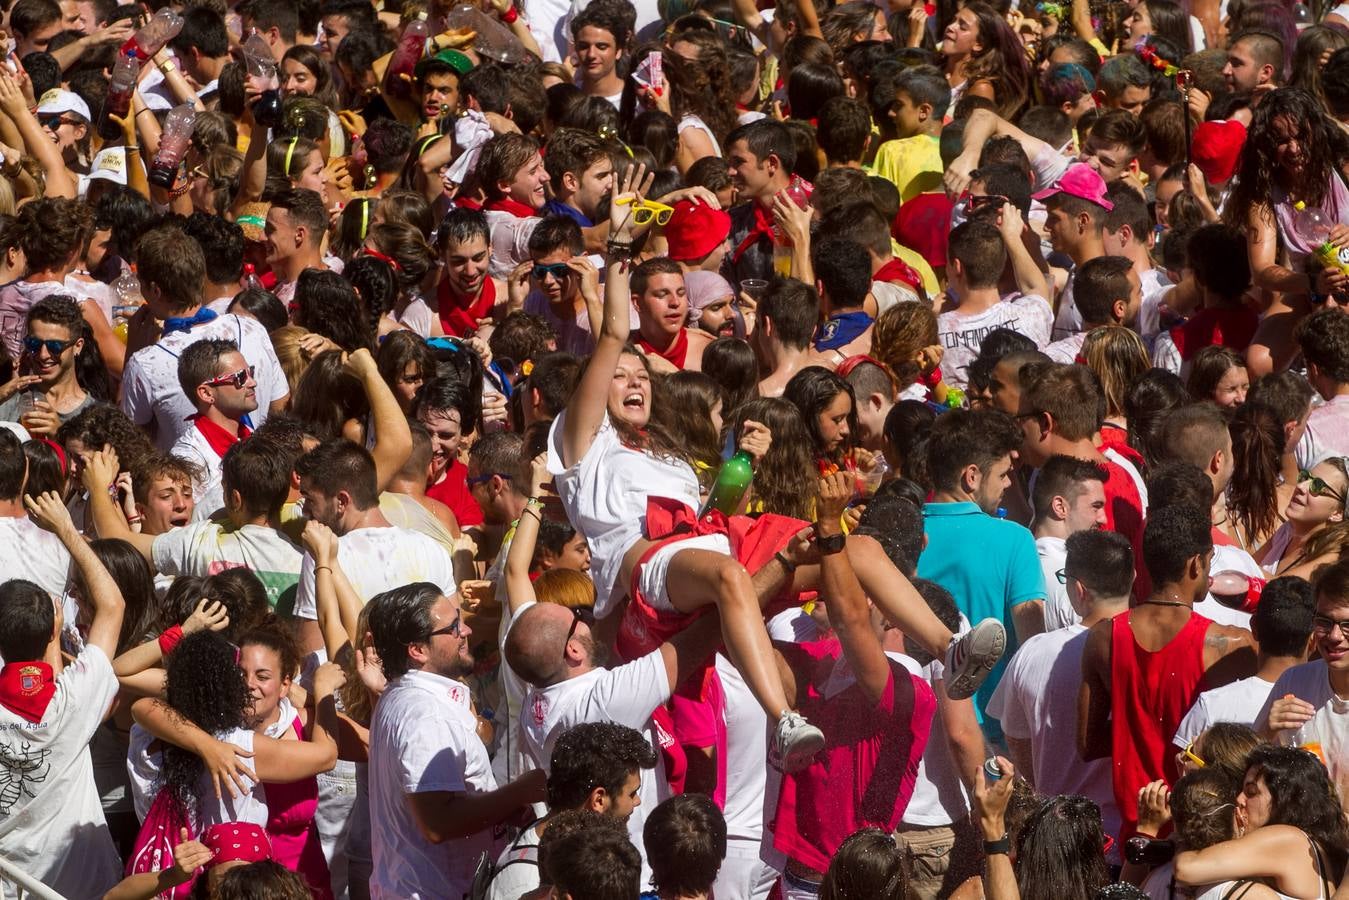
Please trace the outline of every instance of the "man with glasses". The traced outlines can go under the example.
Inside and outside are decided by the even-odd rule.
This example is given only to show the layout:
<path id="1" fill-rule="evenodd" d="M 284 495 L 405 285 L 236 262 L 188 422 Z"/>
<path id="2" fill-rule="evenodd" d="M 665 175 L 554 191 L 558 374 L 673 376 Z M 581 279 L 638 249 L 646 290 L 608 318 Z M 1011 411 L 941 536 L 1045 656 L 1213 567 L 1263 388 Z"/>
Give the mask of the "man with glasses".
<path id="1" fill-rule="evenodd" d="M 1071 755 L 1077 724 L 1077 696 L 1081 678 L 1081 663 L 1089 629 L 1128 610 L 1134 577 L 1133 552 L 1127 540 L 1115 533 L 1092 528 L 1068 535 L 1060 576 L 1073 620 L 1064 627 L 1031 637 L 1011 661 L 989 704 L 989 712 L 999 717 L 1017 773 L 1027 776 L 1039 795 L 1081 794 L 1099 804 L 1106 835 L 1117 836 L 1121 822 L 1111 784 L 1110 764 L 1104 760 L 1082 761 Z M 1040 477 L 1044 481 L 1053 460 Z"/>
<path id="2" fill-rule="evenodd" d="M 1314 614 L 1310 618 L 1311 646 L 1317 651 L 1318 659 L 1288 668 L 1278 677 L 1256 719 L 1256 728 L 1268 739 L 1300 746 L 1319 745 L 1333 780 L 1338 784 L 1337 774 L 1345 772 L 1343 760 L 1349 745 L 1349 677 L 1349 560 L 1341 560 L 1325 569 L 1316 581 Z"/>
<path id="3" fill-rule="evenodd" d="M 1308 381 L 1325 402 L 1313 409 L 1307 419 L 1306 429 L 1297 449 L 1297 461 L 1302 468 L 1306 468 L 1328 455 L 1349 455 L 1349 318 L 1338 306 L 1317 311 L 1304 321 L 1297 333 L 1298 346 L 1306 363 Z"/>
<path id="4" fill-rule="evenodd" d="M 507 290 L 512 306 L 522 308 L 524 312 L 541 317 L 555 331 L 557 349 L 581 356 L 588 356 L 595 347 L 594 328 L 598 323 L 601 305 L 598 268 L 584 254 L 585 246 L 582 228 L 571 218 L 561 215 L 549 215 L 542 219 L 528 238 L 529 259 L 515 268 L 507 280 Z"/>
<path id="5" fill-rule="evenodd" d="M 469 647 L 470 628 L 463 622 L 459 598 L 436 584 L 417 580 L 372 596 L 368 609 L 369 631 L 388 685 L 377 704 L 370 728 L 370 825 L 373 867 L 370 889 L 371 898 L 447 898 L 467 895 L 479 857 L 486 851 L 495 855 L 497 837 L 504 837 L 505 822 L 523 813 L 529 804 L 545 800 L 544 773 L 532 771 L 498 788 L 486 746 L 477 732 L 478 720 L 465 679 L 476 665 Z"/>
<path id="6" fill-rule="evenodd" d="M 1060 454 L 1052 456 L 1039 468 L 1032 494 L 1033 518 L 1032 527 L 1046 587 L 1044 626 L 1047 632 L 1077 624 L 1079 617 L 1068 596 L 1066 570 L 1067 539 L 1078 532 L 1105 528 L 1106 518 L 1105 469 L 1097 462 Z M 1020 761 L 1014 759 L 1020 769 L 1025 770 Z"/>
<path id="7" fill-rule="evenodd" d="M 85 345 L 81 336 L 84 324 L 83 314 L 78 304 L 70 297 L 54 295 L 41 299 L 29 310 L 25 337 L 22 343 L 23 352 L 18 365 L 19 390 L 0 405 L 0 421 L 19 421 L 33 436 L 53 437 L 60 426 L 97 401 L 78 382 L 74 362 Z"/>
<path id="8" fill-rule="evenodd" d="M 1286 576 L 1271 581 L 1264 589 L 1250 623 L 1252 632 L 1258 644 L 1257 670 L 1252 676 L 1203 692 L 1178 727 L 1173 743 L 1176 748 L 1186 749 L 1210 726 L 1218 722 L 1234 722 L 1254 727 L 1260 723 L 1260 713 L 1267 703 L 1276 684 L 1285 673 L 1305 662 L 1309 652 L 1315 612 L 1314 590 L 1304 578 Z"/>
<path id="9" fill-rule="evenodd" d="M 255 373 L 234 342 L 221 339 L 206 339 L 188 346 L 178 358 L 178 378 L 180 386 L 196 408 L 191 427 L 180 437 L 171 450 L 172 455 L 196 464 L 199 475 L 194 480 L 193 492 L 197 519 L 208 518 L 225 504 L 221 484 L 221 461 L 227 449 L 252 434 L 250 414 L 258 408 Z"/>

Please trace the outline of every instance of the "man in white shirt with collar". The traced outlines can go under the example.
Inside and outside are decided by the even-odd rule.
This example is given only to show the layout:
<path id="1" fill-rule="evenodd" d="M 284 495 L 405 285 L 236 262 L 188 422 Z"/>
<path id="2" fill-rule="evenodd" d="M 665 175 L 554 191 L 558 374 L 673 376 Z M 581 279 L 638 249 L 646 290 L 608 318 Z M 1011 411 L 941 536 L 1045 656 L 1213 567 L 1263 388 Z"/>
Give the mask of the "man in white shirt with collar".
<path id="1" fill-rule="evenodd" d="M 165 322 L 160 340 L 129 355 L 123 375 L 121 408 L 134 422 L 149 429 L 160 448 L 168 451 L 189 427 L 188 417 L 197 411 L 181 389 L 176 376 L 179 356 L 188 345 L 205 338 L 222 338 L 234 341 L 245 358 L 255 367 L 257 403 L 254 425 L 261 426 L 269 413 L 283 409 L 289 397 L 289 387 L 265 328 L 255 320 L 230 314 L 220 315 L 203 306 L 202 288 L 206 277 L 205 255 L 197 242 L 174 225 L 163 225 L 145 233 L 137 244 L 138 272 L 146 304 L 138 314 Z"/>
<path id="2" fill-rule="evenodd" d="M 1064 570 L 1067 537 L 1077 532 L 1105 527 L 1105 470 L 1094 462 L 1063 455 L 1054 455 L 1038 471 L 1032 495 L 1034 515 L 1032 528 L 1046 586 L 1045 631 L 1051 631 L 1078 622 L 1079 618 L 1068 598 Z"/>
<path id="3" fill-rule="evenodd" d="M 471 673 L 475 664 L 467 642 L 472 630 L 463 622 L 458 596 L 444 596 L 438 586 L 421 581 L 381 593 L 370 600 L 368 623 L 389 686 L 377 704 L 370 731 L 370 818 L 373 854 L 372 899 L 460 898 L 469 890 L 480 854 L 491 851 L 495 859 L 497 831 L 528 804 L 545 800 L 545 776 L 537 769 L 498 789 L 487 750 L 477 733 L 470 689 L 461 679 Z"/>

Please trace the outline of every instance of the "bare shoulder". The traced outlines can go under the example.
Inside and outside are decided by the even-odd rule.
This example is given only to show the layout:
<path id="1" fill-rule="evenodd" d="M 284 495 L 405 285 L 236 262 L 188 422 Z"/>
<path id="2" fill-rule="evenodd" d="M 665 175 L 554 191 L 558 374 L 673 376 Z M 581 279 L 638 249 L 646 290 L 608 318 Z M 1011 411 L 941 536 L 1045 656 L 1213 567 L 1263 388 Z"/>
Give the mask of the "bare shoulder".
<path id="1" fill-rule="evenodd" d="M 1255 645 L 1252 633 L 1246 629 L 1234 626 L 1210 623 L 1205 635 L 1205 644 L 1217 650 L 1222 653 L 1231 652 L 1244 647 L 1251 647 Z"/>

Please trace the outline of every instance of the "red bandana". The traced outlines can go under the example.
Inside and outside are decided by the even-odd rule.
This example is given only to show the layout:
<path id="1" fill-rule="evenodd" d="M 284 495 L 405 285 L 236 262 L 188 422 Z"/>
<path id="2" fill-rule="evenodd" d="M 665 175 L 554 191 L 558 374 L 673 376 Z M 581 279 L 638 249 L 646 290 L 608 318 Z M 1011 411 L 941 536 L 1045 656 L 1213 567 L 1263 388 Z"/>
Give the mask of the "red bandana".
<path id="1" fill-rule="evenodd" d="M 638 332 L 634 332 L 635 343 L 649 354 L 653 354 L 662 357 L 680 370 L 684 369 L 689 343 L 687 329 L 681 328 L 672 346 L 667 350 L 661 350 L 644 339 Z"/>
<path id="2" fill-rule="evenodd" d="M 766 210 L 756 201 L 753 206 L 754 216 L 754 223 L 749 232 L 736 248 L 733 254 L 733 261 L 738 264 L 743 255 L 762 237 L 766 237 L 772 240 L 774 233 L 774 223 L 772 213 Z"/>
<path id="3" fill-rule="evenodd" d="M 204 415 L 198 414 L 190 418 L 213 451 L 223 459 L 224 454 L 232 446 L 250 435 L 251 431 L 247 426 L 240 424 L 238 436 L 233 435 L 220 425 L 208 419 Z"/>
<path id="4" fill-rule="evenodd" d="M 506 212 L 517 218 L 525 218 L 538 217 L 541 212 L 508 197 L 504 197 L 487 203 L 484 208 L 488 210 Z"/>
<path id="5" fill-rule="evenodd" d="M 477 331 L 479 320 L 489 317 L 496 300 L 495 284 L 491 277 L 485 277 L 477 298 L 460 298 L 453 293 L 448 277 L 440 282 L 438 293 L 438 313 L 444 333 L 457 337 L 469 337 Z"/>
<path id="6" fill-rule="evenodd" d="M 918 272 L 898 258 L 893 258 L 873 274 L 873 281 L 877 282 L 890 283 L 898 282 L 907 285 L 917 291 L 922 289 L 922 279 Z"/>
<path id="7" fill-rule="evenodd" d="M 41 721 L 56 690 L 51 667 L 42 661 L 7 663 L 0 671 L 0 705 L 33 724 Z"/>

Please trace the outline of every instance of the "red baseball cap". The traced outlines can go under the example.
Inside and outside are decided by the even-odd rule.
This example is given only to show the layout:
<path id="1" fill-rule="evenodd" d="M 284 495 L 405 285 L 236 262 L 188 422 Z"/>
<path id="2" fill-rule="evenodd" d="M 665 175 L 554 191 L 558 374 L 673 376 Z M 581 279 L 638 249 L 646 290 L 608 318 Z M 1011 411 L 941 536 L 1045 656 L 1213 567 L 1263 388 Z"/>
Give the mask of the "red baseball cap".
<path id="1" fill-rule="evenodd" d="M 1077 162 L 1070 165 L 1057 182 L 1050 187 L 1032 195 L 1033 199 L 1043 200 L 1060 193 L 1086 200 L 1100 206 L 1108 211 L 1113 210 L 1113 203 L 1106 199 L 1106 185 L 1100 174 L 1086 163 Z"/>
<path id="2" fill-rule="evenodd" d="M 1194 130 L 1191 151 L 1191 159 L 1200 168 L 1208 184 L 1218 184 L 1229 180 L 1235 173 L 1247 135 L 1247 129 L 1241 122 L 1232 120 L 1202 122 Z"/>
<path id="3" fill-rule="evenodd" d="M 668 257 L 676 261 L 687 261 L 701 259 L 712 252 L 729 237 L 732 222 L 728 213 L 703 203 L 690 200 L 681 200 L 675 204 L 669 221 L 664 227 Z"/>

